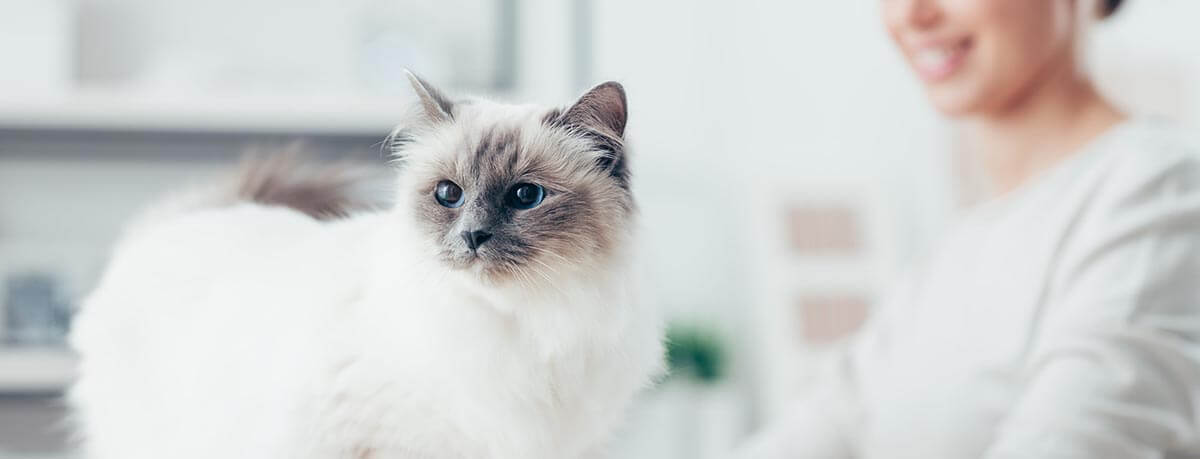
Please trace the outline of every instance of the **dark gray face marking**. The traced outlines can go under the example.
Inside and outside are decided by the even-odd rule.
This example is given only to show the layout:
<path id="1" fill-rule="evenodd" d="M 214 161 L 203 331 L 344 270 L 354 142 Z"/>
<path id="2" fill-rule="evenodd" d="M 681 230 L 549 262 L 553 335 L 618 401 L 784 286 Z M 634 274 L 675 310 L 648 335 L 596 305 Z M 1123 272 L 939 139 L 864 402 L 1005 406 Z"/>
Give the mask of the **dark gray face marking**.
<path id="1" fill-rule="evenodd" d="M 472 175 L 484 177 L 492 177 L 500 175 L 514 168 L 520 159 L 518 145 L 520 140 L 518 131 L 514 129 L 501 129 L 495 128 L 485 132 L 475 148 L 474 157 L 469 165 Z"/>
<path id="2" fill-rule="evenodd" d="M 440 175 L 424 178 L 422 185 L 414 189 L 417 223 L 437 247 L 440 259 L 455 269 L 466 269 L 476 267 L 490 280 L 517 279 L 527 282 L 541 282 L 552 273 L 551 265 L 578 259 L 610 248 L 615 236 L 610 228 L 628 218 L 633 207 L 628 192 L 614 183 L 598 188 L 591 184 L 575 183 L 583 176 L 578 169 L 592 167 L 589 159 L 581 158 L 575 166 L 549 163 L 553 155 L 541 155 L 526 161 L 527 149 L 518 130 L 495 127 L 486 130 L 455 155 L 445 155 L 436 169 Z M 546 189 L 542 203 L 529 209 L 514 208 L 509 195 L 520 183 L 535 183 Z M 464 203 L 458 208 L 448 208 L 438 203 L 434 196 L 436 185 L 441 180 L 451 180 L 464 190 Z M 487 234 L 485 242 L 473 244 L 470 235 Z M 602 193 L 615 191 L 620 195 L 606 198 Z"/>

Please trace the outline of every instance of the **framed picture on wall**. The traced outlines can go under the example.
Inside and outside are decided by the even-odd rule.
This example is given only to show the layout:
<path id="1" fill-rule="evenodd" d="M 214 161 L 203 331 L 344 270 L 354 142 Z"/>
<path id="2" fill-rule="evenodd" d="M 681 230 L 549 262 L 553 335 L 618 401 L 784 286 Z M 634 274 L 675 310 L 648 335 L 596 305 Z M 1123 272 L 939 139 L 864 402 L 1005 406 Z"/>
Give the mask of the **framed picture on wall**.
<path id="1" fill-rule="evenodd" d="M 854 332 L 866 319 L 881 288 L 885 284 L 895 251 L 890 235 L 894 233 L 878 187 L 870 182 L 853 180 L 831 181 L 821 183 L 763 183 L 755 195 L 770 198 L 758 199 L 750 213 L 762 236 L 753 241 L 751 250 L 754 285 L 754 327 L 762 332 L 756 344 L 763 361 L 758 362 L 761 400 L 760 405 L 770 419 L 809 384 L 809 370 L 820 357 L 822 350 L 836 344 Z"/>

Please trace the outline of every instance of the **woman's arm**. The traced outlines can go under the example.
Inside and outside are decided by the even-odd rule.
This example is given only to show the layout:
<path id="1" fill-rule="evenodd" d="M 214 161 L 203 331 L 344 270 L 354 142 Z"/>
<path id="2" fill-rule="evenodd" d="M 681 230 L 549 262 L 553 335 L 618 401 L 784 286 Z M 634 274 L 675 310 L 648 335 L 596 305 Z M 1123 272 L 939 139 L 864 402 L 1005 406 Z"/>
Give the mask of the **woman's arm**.
<path id="1" fill-rule="evenodd" d="M 741 459 L 849 459 L 854 457 L 853 434 L 857 429 L 859 402 L 854 390 L 851 349 L 847 347 L 834 352 L 829 358 L 828 364 L 817 372 L 817 387 L 807 396 L 790 404 L 787 415 L 778 422 L 759 433 L 743 446 L 735 457 Z"/>
<path id="2" fill-rule="evenodd" d="M 1137 188 L 1113 201 L 1114 210 L 1084 222 L 1078 238 L 1083 239 L 1065 260 L 1030 363 L 1024 374 L 1026 383 L 1023 396 L 999 432 L 986 458 L 1159 458 L 1172 451 L 1200 452 L 1200 276 L 1200 193 L 1168 182 Z M 1165 171 L 1159 178 L 1173 175 Z"/>
<path id="3" fill-rule="evenodd" d="M 735 457 L 742 459 L 845 459 L 857 457 L 865 412 L 862 401 L 863 378 L 882 361 L 888 358 L 887 353 L 896 313 L 907 305 L 911 298 L 911 279 L 904 279 L 889 290 L 884 302 L 874 309 L 867 323 L 841 346 L 828 351 L 817 368 L 812 369 L 815 382 L 805 395 L 790 405 L 785 416 L 746 443 Z"/>

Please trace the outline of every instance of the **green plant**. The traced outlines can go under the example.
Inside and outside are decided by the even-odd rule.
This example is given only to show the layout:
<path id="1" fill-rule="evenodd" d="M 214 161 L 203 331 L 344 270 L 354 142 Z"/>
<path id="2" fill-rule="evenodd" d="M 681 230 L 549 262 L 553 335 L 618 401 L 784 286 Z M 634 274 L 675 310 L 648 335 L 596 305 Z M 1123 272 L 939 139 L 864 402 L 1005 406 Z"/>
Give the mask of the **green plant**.
<path id="1" fill-rule="evenodd" d="M 722 343 L 716 332 L 702 326 L 676 323 L 668 326 L 667 333 L 667 357 L 671 378 L 683 377 L 692 379 L 702 383 L 714 383 L 724 376 L 724 361 L 725 357 Z"/>

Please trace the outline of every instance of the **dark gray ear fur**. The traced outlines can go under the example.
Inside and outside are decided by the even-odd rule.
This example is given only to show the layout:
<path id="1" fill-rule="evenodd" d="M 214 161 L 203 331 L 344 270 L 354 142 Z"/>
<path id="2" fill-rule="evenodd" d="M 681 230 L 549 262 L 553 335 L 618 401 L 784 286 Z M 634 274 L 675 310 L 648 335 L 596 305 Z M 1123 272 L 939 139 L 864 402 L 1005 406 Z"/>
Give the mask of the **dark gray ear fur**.
<path id="1" fill-rule="evenodd" d="M 414 140 L 413 136 L 418 126 L 429 126 L 452 121 L 454 104 L 439 90 L 411 71 L 405 71 L 412 87 L 418 99 L 416 110 L 408 122 L 396 128 L 385 141 L 386 147 L 394 163 L 402 163 L 404 159 L 403 151 L 405 146 Z"/>
<path id="2" fill-rule="evenodd" d="M 625 92 L 621 84 L 614 81 L 610 81 L 598 85 L 589 90 L 574 104 L 564 112 L 551 112 L 546 118 L 547 124 L 563 127 L 593 142 L 603 154 L 597 161 L 597 166 L 610 172 L 622 185 L 627 187 L 629 178 L 623 138 L 627 120 L 627 102 Z"/>
<path id="3" fill-rule="evenodd" d="M 621 84 L 614 81 L 610 81 L 598 85 L 588 91 L 572 106 L 564 113 L 563 117 L 566 124 L 584 127 L 600 131 L 618 138 L 623 138 L 627 117 L 627 104 L 625 92 Z"/>
<path id="4" fill-rule="evenodd" d="M 411 71 L 406 72 L 414 91 L 418 97 L 422 111 L 429 122 L 444 122 L 453 120 L 453 103 L 437 89 Z"/>

